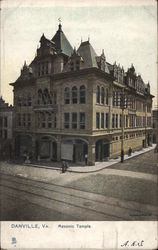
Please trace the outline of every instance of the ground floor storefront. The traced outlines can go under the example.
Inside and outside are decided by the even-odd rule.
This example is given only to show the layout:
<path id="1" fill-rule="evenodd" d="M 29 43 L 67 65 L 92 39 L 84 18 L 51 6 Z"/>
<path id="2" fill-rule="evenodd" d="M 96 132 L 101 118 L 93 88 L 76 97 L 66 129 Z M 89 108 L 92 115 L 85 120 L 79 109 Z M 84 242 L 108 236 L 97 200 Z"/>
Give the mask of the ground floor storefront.
<path id="1" fill-rule="evenodd" d="M 45 161 L 68 161 L 81 164 L 82 165 L 95 165 L 95 161 L 106 161 L 112 158 L 120 155 L 121 149 L 121 137 L 110 135 L 112 134 L 101 136 L 79 136 L 44 134 L 27 134 L 17 133 L 14 137 L 13 145 L 15 158 L 24 160 L 28 155 L 30 160 Z M 143 136 L 127 138 L 124 141 L 124 149 L 126 153 L 130 147 L 133 151 L 151 144 L 151 138 L 150 133 L 146 138 Z"/>

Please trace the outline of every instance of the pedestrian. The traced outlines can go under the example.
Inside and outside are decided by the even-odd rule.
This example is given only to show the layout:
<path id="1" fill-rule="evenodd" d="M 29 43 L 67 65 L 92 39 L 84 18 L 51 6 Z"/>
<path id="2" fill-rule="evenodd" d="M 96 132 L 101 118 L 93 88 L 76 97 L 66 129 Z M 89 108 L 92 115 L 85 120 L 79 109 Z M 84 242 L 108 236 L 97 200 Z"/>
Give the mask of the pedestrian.
<path id="1" fill-rule="evenodd" d="M 131 156 L 132 152 L 132 148 L 130 147 L 129 146 L 128 155 L 129 156 Z"/>
<path id="2" fill-rule="evenodd" d="M 85 154 L 85 165 L 87 165 L 88 159 L 88 154 Z"/>
<path id="3" fill-rule="evenodd" d="M 62 173 L 65 173 L 65 161 L 62 161 Z"/>

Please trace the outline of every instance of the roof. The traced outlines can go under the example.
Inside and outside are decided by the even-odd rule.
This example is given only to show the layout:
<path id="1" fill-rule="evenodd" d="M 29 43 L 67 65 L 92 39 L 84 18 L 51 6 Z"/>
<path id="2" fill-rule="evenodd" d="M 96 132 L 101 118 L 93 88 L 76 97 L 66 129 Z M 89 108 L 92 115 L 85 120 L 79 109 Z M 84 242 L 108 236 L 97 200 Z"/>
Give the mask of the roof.
<path id="1" fill-rule="evenodd" d="M 91 45 L 89 41 L 85 41 L 84 43 L 83 41 L 77 51 L 83 59 L 84 62 L 83 67 L 84 68 L 98 67 L 96 60 L 97 55 L 95 51 Z"/>
<path id="2" fill-rule="evenodd" d="M 9 104 L 5 102 L 3 98 L 2 97 L 1 95 L 0 98 L 0 110 L 6 109 L 5 110 L 7 109 L 8 110 L 12 108 L 12 105 L 9 106 Z"/>
<path id="3" fill-rule="evenodd" d="M 63 33 L 61 26 L 62 28 L 61 24 L 59 24 L 59 28 L 54 36 L 51 40 L 52 41 L 55 43 L 55 48 L 56 46 L 57 53 L 62 53 L 68 56 L 71 56 L 72 52 L 73 54 L 73 49 L 71 45 L 65 35 L 64 32 Z"/>

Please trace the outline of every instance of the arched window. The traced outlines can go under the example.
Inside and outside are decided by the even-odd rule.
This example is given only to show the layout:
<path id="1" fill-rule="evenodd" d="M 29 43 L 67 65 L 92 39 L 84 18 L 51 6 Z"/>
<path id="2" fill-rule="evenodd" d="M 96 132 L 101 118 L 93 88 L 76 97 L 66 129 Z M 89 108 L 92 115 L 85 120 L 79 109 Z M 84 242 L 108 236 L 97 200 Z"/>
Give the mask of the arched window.
<path id="1" fill-rule="evenodd" d="M 43 98 L 44 104 L 48 104 L 49 102 L 49 96 L 48 89 L 44 89 L 43 94 Z"/>
<path id="2" fill-rule="evenodd" d="M 74 86 L 72 89 L 72 102 L 73 104 L 77 103 L 77 87 Z"/>
<path id="3" fill-rule="evenodd" d="M 69 104 L 70 102 L 70 89 L 67 87 L 66 87 L 64 92 L 65 100 L 65 104 Z"/>
<path id="4" fill-rule="evenodd" d="M 110 104 L 109 103 L 109 92 L 107 88 L 106 90 L 106 105 Z"/>
<path id="5" fill-rule="evenodd" d="M 97 86 L 96 97 L 96 102 L 99 103 L 100 103 L 100 88 L 101 87 Z"/>
<path id="6" fill-rule="evenodd" d="M 101 91 L 101 103 L 104 104 L 104 88 L 102 86 Z"/>
<path id="7" fill-rule="evenodd" d="M 86 102 L 86 90 L 84 85 L 83 84 L 80 88 L 80 103 L 83 104 Z"/>
<path id="8" fill-rule="evenodd" d="M 42 104 L 42 90 L 40 88 L 38 91 L 38 101 L 37 99 L 38 104 Z"/>

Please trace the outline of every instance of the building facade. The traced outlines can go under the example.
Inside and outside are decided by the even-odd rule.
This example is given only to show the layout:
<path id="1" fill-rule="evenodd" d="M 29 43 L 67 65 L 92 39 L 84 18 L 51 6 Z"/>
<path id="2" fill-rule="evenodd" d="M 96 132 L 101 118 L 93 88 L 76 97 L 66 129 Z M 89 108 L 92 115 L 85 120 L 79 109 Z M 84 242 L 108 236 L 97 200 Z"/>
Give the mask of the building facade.
<path id="1" fill-rule="evenodd" d="M 0 97 L 0 160 L 5 159 L 9 157 L 11 157 L 12 151 L 11 147 L 12 143 L 12 139 L 13 119 L 13 107 L 4 101 L 2 97 Z"/>
<path id="2" fill-rule="evenodd" d="M 128 101 L 128 107 L 124 110 L 125 128 L 125 136 L 124 140 L 125 150 L 126 152 L 130 146 L 134 150 L 150 144 L 152 131 L 151 122 L 152 95 L 150 93 L 150 85 L 144 83 L 140 75 L 136 74 L 133 64 L 126 73 L 124 69 L 115 63 L 111 64 L 107 62 L 103 50 L 100 56 L 98 56 L 89 41 L 82 42 L 77 50 L 72 48 L 63 31 L 60 23 L 59 28 L 54 36 L 51 40 L 47 39 L 43 34 L 40 40 L 40 46 L 37 50 L 36 56 L 29 66 L 25 62 L 19 77 L 15 82 L 10 84 L 14 87 L 14 148 L 16 158 L 20 157 L 27 152 L 33 159 L 50 160 L 59 161 L 63 159 L 78 162 L 84 162 L 86 153 L 88 156 L 88 165 L 94 165 L 96 161 L 102 161 L 120 155 L 121 139 L 121 132 L 122 116 L 120 106 L 120 94 L 124 91 Z"/>
<path id="3" fill-rule="evenodd" d="M 154 109 L 153 111 L 152 109 L 152 119 L 153 133 L 152 134 L 153 138 L 153 142 L 154 144 L 158 144 L 158 109 Z"/>

